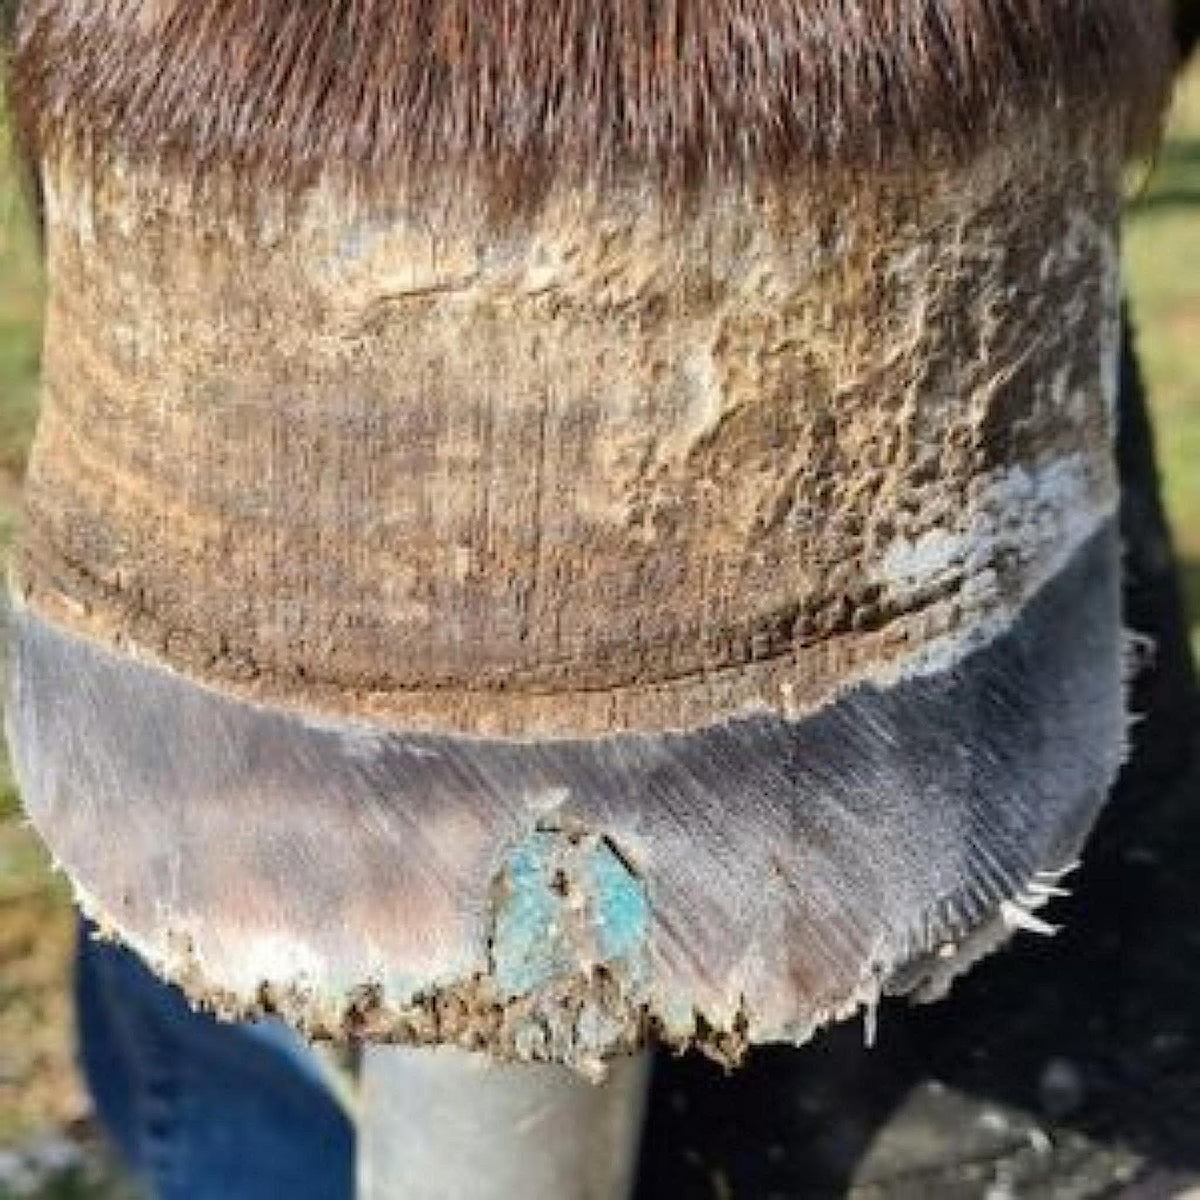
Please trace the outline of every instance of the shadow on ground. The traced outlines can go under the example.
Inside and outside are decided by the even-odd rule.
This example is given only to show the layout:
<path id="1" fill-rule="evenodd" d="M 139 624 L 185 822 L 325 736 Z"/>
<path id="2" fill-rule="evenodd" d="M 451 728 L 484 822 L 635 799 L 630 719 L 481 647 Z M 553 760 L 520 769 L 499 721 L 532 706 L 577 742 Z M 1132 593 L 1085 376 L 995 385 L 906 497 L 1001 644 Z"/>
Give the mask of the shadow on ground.
<path id="1" fill-rule="evenodd" d="M 1129 213 L 1134 216 L 1143 213 L 1169 211 L 1200 206 L 1200 184 L 1191 182 L 1200 178 L 1200 138 L 1177 138 L 1163 145 L 1154 163 L 1155 174 L 1162 180 L 1154 189 L 1134 199 L 1129 206 Z"/>
<path id="2" fill-rule="evenodd" d="M 1186 610 L 1194 627 L 1200 627 L 1200 559 L 1186 558 L 1179 565 L 1179 577 Z"/>

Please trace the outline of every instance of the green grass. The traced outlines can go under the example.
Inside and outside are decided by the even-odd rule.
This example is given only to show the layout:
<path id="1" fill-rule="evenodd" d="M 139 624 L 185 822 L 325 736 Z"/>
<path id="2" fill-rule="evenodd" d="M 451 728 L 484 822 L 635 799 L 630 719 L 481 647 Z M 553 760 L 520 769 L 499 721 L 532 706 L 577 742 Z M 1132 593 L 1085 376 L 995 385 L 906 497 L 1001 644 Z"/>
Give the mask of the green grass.
<path id="1" fill-rule="evenodd" d="M 36 418 L 38 365 L 40 354 L 42 280 L 39 250 L 29 209 L 29 196 L 20 172 L 14 169 L 10 133 L 0 105 L 0 560 L 8 552 L 16 522 L 20 482 Z M 11 781 L 4 748 L 0 745 L 0 822 L 15 815 L 19 801 Z M 0 95 L 3 91 L 3 79 L 0 75 Z"/>
<path id="2" fill-rule="evenodd" d="M 66 880 L 51 872 L 44 849 L 19 819 L 19 804 L 4 752 L 0 746 L 0 1067 L 0 1145 L 18 1145 L 38 1130 L 70 1121 L 83 1100 L 73 1067 L 68 986 L 73 926 Z M 6 557 L 16 520 L 20 484 L 36 413 L 42 291 L 40 257 L 24 181 L 12 163 L 10 138 L 0 105 L 0 567 Z M 120 1193 L 100 1155 L 96 1170 L 46 1180 L 33 1194 L 35 1200 L 77 1197 L 93 1200 L 115 1200 Z"/>
<path id="3" fill-rule="evenodd" d="M 1191 622 L 1194 645 L 1200 653 L 1200 61 L 1194 65 L 1177 89 L 1169 130 L 1147 188 L 1130 207 L 1125 230 L 1126 278 L 1139 335 L 1139 345 L 1153 411 L 1165 500 L 1172 525 Z"/>
<path id="4" fill-rule="evenodd" d="M 42 285 L 38 248 L 29 214 L 29 196 L 20 172 L 13 170 L 9 131 L 6 124 L 0 124 L 0 484 L 13 485 L 19 478 L 29 446 L 36 409 Z M 11 530 L 13 496 L 0 494 L 0 517 Z"/>

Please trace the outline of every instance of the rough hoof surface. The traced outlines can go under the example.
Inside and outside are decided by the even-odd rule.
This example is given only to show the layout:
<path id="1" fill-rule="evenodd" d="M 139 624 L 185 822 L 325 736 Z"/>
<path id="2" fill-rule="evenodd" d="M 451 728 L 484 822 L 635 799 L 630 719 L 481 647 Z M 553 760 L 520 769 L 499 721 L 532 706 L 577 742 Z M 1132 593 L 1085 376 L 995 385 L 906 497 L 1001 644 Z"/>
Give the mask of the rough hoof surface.
<path id="1" fill-rule="evenodd" d="M 18 611 L 10 730 L 29 813 L 76 886 L 85 907 L 198 999 L 232 1015 L 271 1008 L 314 1034 L 476 1045 L 503 1057 L 557 1059 L 588 1069 L 654 1034 L 734 1060 L 754 1041 L 804 1041 L 816 1027 L 894 991 L 938 994 L 951 977 L 1018 927 L 1045 931 L 1034 911 L 1076 854 L 1120 764 L 1125 737 L 1116 533 L 1106 524 L 1022 610 L 1011 628 L 948 668 L 881 685 L 861 684 L 799 721 L 759 714 L 686 733 L 535 742 L 413 734 L 252 705 L 62 632 L 26 610 Z"/>

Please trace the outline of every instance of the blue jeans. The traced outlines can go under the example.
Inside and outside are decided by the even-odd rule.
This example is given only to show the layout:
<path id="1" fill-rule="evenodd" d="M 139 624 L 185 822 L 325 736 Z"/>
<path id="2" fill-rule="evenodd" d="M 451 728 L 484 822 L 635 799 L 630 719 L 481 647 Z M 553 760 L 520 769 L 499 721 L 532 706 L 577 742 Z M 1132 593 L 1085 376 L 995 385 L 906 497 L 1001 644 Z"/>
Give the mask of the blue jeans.
<path id="1" fill-rule="evenodd" d="M 354 1128 L 306 1047 L 279 1022 L 228 1026 L 192 1009 L 179 991 L 161 982 L 128 950 L 93 940 L 88 927 L 81 924 L 76 971 L 76 997 L 82 1065 L 100 1117 L 133 1172 L 158 1200 L 347 1200 L 353 1195 Z"/>

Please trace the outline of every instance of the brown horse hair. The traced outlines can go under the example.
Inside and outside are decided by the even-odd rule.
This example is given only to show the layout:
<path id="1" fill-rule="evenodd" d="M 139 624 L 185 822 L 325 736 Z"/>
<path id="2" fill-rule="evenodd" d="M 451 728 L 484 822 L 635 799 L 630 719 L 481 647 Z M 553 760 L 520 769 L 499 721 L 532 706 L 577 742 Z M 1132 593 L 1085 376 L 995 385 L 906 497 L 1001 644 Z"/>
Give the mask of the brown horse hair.
<path id="1" fill-rule="evenodd" d="M 13 86 L 19 125 L 33 152 L 46 156 L 66 144 L 94 158 L 116 155 L 200 181 L 222 172 L 251 189 L 294 194 L 332 172 L 371 192 L 441 181 L 480 184 L 502 206 L 518 207 L 554 181 L 602 187 L 625 175 L 650 180 L 667 192 L 691 192 L 716 180 L 775 181 L 798 170 L 864 170 L 959 159 L 1041 112 L 1077 131 L 1105 118 L 1119 122 L 1131 148 L 1156 136 L 1172 58 L 1170 21 L 1161 0 L 286 0 L 26 0 L 18 17 Z"/>

